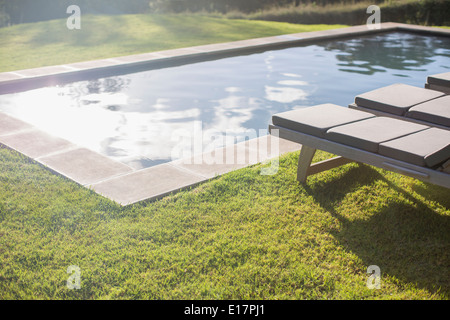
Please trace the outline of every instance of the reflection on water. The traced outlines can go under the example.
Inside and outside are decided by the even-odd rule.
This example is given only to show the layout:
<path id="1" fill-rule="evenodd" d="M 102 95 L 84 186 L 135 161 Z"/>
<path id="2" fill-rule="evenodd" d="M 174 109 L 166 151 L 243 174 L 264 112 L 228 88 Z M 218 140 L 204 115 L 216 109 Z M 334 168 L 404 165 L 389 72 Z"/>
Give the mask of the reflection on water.
<path id="1" fill-rule="evenodd" d="M 336 52 L 336 58 L 338 61 L 339 70 L 346 72 L 352 72 L 370 75 L 379 72 L 386 72 L 386 69 L 404 71 L 427 71 L 427 65 L 431 64 L 439 57 L 450 58 L 450 51 L 448 47 L 448 39 L 432 37 L 422 37 L 411 34 L 400 34 L 394 33 L 375 36 L 330 43 L 323 45 L 324 49 L 328 51 Z M 398 75 L 407 77 L 406 73 L 402 72 Z M 450 69 L 450 65 L 447 65 L 446 69 Z"/>
<path id="2" fill-rule="evenodd" d="M 191 139 L 182 139 L 183 135 L 191 137 L 200 124 L 206 135 L 216 137 L 226 133 L 228 139 L 216 139 L 215 146 L 244 140 L 250 130 L 266 129 L 273 113 L 329 102 L 347 106 L 357 94 L 397 82 L 423 87 L 427 75 L 448 71 L 450 64 L 450 42 L 448 38 L 428 37 L 399 33 L 393 33 L 348 40 L 324 42 L 313 45 L 272 51 L 126 75 L 94 80 L 0 96 L 0 109 L 51 133 L 137 167 L 147 167 L 173 159 L 175 149 L 183 149 L 184 142 L 188 149 L 193 143 Z M 211 145 L 211 141 L 204 139 L 203 146 Z"/>

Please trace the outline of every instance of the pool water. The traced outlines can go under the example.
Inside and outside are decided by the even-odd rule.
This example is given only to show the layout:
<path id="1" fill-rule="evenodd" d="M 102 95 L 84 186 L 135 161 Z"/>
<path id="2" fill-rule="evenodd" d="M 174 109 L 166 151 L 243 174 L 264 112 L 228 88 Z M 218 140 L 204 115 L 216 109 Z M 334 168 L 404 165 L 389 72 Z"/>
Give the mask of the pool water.
<path id="1" fill-rule="evenodd" d="M 173 160 L 187 154 L 173 152 L 182 145 L 185 150 L 192 149 L 191 133 L 200 128 L 211 137 L 210 141 L 205 138 L 201 144 L 218 146 L 241 141 L 251 136 L 250 132 L 260 135 L 265 134 L 272 114 L 328 102 L 347 106 L 358 94 L 398 82 L 423 87 L 428 75 L 450 71 L 450 38 L 396 32 L 343 40 L 337 40 L 302 46 L 232 57 L 180 66 L 73 83 L 0 96 L 0 110 L 32 124 L 43 130 L 110 157 L 138 168 L 148 167 Z"/>

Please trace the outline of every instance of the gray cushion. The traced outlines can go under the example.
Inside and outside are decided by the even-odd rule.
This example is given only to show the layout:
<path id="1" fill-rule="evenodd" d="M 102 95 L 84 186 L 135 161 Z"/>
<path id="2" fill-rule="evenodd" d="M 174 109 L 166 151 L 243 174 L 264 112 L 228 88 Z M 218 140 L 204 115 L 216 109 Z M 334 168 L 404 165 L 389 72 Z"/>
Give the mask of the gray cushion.
<path id="1" fill-rule="evenodd" d="M 380 144 L 379 149 L 380 154 L 388 157 L 403 161 L 421 166 L 425 166 L 432 167 L 450 159 L 450 131 L 436 128 L 430 128 L 410 135 Z"/>
<path id="2" fill-rule="evenodd" d="M 445 126 L 450 127 L 450 96 L 445 96 L 415 106 L 409 109 L 405 116 L 412 118 L 437 124 Z"/>
<path id="3" fill-rule="evenodd" d="M 443 73 L 432 75 L 427 77 L 427 83 L 429 84 L 433 84 L 443 86 L 450 86 L 450 72 L 445 72 L 447 73 Z"/>
<path id="4" fill-rule="evenodd" d="M 368 151 L 373 152 L 378 152 L 378 144 L 391 140 L 413 133 L 429 128 L 428 126 L 387 117 L 377 117 L 333 128 L 327 131 L 326 138 L 333 141 Z"/>
<path id="5" fill-rule="evenodd" d="M 401 84 L 394 84 L 389 86 L 381 88 L 359 95 L 355 99 L 355 103 L 359 106 L 368 108 L 401 116 L 405 114 L 408 109 L 415 105 L 443 96 L 445 94 L 438 91 Z"/>
<path id="6" fill-rule="evenodd" d="M 332 104 L 324 104 L 311 107 L 279 113 L 272 116 L 272 123 L 275 125 L 312 135 L 320 137 L 324 137 L 327 130 L 333 127 L 374 117 L 375 116 L 369 113 Z"/>

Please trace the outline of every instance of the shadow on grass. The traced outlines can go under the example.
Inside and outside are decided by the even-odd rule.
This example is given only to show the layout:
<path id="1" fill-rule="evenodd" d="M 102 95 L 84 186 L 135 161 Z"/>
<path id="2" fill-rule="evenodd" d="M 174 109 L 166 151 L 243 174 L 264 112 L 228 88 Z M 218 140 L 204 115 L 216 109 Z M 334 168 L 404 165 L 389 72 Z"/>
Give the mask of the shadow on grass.
<path id="1" fill-rule="evenodd" d="M 379 266 L 381 270 L 381 280 L 385 276 L 399 280 L 397 286 L 412 284 L 431 292 L 444 294 L 448 297 L 450 293 L 450 277 L 448 271 L 450 260 L 449 250 L 450 244 L 449 234 L 450 226 L 450 217 L 439 214 L 432 209 L 428 205 L 388 180 L 376 170 L 368 166 L 362 165 L 350 169 L 341 177 L 332 181 L 320 182 L 305 186 L 305 190 L 325 209 L 341 222 L 341 229 L 329 231 L 341 244 L 345 248 L 358 256 L 366 266 L 373 265 Z M 340 203 L 346 195 L 364 185 L 371 185 L 380 180 L 386 184 L 391 194 L 395 192 L 399 196 L 387 198 L 383 206 L 374 213 L 368 214 L 367 219 L 351 220 L 344 216 L 339 210 Z M 448 192 L 437 186 L 425 185 L 425 187 L 414 187 L 414 190 L 426 198 L 448 207 L 449 198 L 444 199 L 443 193 Z"/>
<path id="2" fill-rule="evenodd" d="M 417 185 L 413 186 L 413 190 L 417 193 L 426 198 L 439 204 L 449 210 L 450 210 L 450 192 L 449 190 L 439 186 L 431 184 L 424 184 L 422 185 Z"/>

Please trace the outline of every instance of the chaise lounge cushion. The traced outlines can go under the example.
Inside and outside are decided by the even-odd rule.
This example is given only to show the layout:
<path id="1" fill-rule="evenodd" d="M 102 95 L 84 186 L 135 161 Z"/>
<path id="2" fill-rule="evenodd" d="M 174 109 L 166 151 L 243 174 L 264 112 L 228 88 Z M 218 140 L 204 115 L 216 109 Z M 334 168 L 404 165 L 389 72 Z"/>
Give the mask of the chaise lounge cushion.
<path id="1" fill-rule="evenodd" d="M 443 96 L 445 94 L 438 91 L 422 88 L 420 88 L 400 83 L 377 89 L 360 95 L 355 98 L 355 104 L 358 106 L 363 107 L 401 116 L 405 115 L 408 109 L 418 104 Z"/>
<path id="2" fill-rule="evenodd" d="M 407 117 L 428 122 L 448 127 L 450 128 L 450 96 L 445 96 L 415 106 L 409 109 L 405 116 Z"/>
<path id="3" fill-rule="evenodd" d="M 372 152 L 378 152 L 378 144 L 391 140 L 410 134 L 429 128 L 428 126 L 387 117 L 377 117 L 329 129 L 326 134 L 327 139 L 346 145 Z"/>
<path id="4" fill-rule="evenodd" d="M 333 127 L 375 117 L 371 114 L 366 112 L 351 109 L 333 104 L 323 104 L 317 106 L 294 110 L 276 114 L 272 116 L 272 123 L 275 125 L 312 135 L 320 137 L 324 137 L 327 130 Z"/>
<path id="5" fill-rule="evenodd" d="M 413 134 L 386 142 L 380 144 L 379 149 L 379 154 L 395 159 L 422 166 L 432 167 L 444 162 L 450 158 L 450 131 L 436 128 L 431 128 Z"/>
<path id="6" fill-rule="evenodd" d="M 443 73 L 432 75 L 427 77 L 427 83 L 441 86 L 450 87 L 450 72 L 445 72 L 447 73 Z"/>

